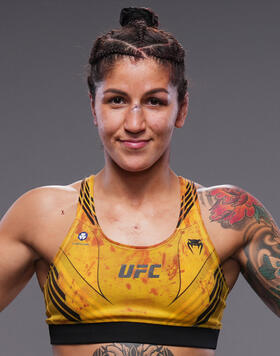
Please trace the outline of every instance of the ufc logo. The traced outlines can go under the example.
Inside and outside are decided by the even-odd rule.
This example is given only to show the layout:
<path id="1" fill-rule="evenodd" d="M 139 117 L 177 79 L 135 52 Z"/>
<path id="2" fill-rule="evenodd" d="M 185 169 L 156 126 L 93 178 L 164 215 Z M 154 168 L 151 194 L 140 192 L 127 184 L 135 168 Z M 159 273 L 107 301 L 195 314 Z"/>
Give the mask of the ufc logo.
<path id="1" fill-rule="evenodd" d="M 126 269 L 127 265 L 126 264 L 122 264 L 120 269 L 118 277 L 121 278 L 130 278 L 132 275 L 134 270 L 134 274 L 133 277 L 138 279 L 141 273 L 146 273 L 148 270 L 148 278 L 159 278 L 159 275 L 154 273 L 155 268 L 157 268 L 161 267 L 161 264 L 152 264 L 148 269 L 148 265 L 146 265 L 138 264 L 136 268 L 134 264 L 130 264 L 128 267 L 127 272 Z"/>

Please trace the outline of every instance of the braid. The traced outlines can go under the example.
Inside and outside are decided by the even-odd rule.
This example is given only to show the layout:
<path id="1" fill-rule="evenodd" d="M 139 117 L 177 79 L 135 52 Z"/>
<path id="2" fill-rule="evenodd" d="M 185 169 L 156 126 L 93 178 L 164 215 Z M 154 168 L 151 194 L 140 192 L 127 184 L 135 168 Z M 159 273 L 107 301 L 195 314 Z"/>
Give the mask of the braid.
<path id="1" fill-rule="evenodd" d="M 171 70 L 170 80 L 173 85 L 177 87 L 178 93 L 178 101 L 180 102 L 184 97 L 187 90 L 187 81 L 184 76 L 185 66 L 184 62 L 185 52 L 180 43 L 168 32 L 158 29 L 158 17 L 151 9 L 143 8 L 124 8 L 121 12 L 120 21 L 122 28 L 113 30 L 97 38 L 90 53 L 89 64 L 89 72 L 87 80 L 90 93 L 95 97 L 96 84 L 103 79 L 114 64 L 116 60 L 124 56 L 129 56 L 133 57 L 137 60 L 149 57 L 153 58 L 162 64 L 169 66 Z"/>
<path id="2" fill-rule="evenodd" d="M 98 42 L 97 46 L 101 45 L 100 46 L 98 50 L 94 47 L 92 51 L 89 60 L 89 64 L 93 65 L 103 58 L 108 57 L 114 55 L 126 55 L 141 58 L 143 57 L 138 49 L 133 46 L 132 46 L 121 40 L 108 38 L 110 39 L 105 41 L 105 40 L 101 38 L 100 41 L 100 45 Z"/>
<path id="3" fill-rule="evenodd" d="M 143 21 L 139 21 L 139 22 L 137 21 L 138 24 L 137 29 L 137 38 L 139 43 L 142 43 L 144 41 L 144 37 L 146 32 L 146 27 L 147 29 L 146 23 Z"/>

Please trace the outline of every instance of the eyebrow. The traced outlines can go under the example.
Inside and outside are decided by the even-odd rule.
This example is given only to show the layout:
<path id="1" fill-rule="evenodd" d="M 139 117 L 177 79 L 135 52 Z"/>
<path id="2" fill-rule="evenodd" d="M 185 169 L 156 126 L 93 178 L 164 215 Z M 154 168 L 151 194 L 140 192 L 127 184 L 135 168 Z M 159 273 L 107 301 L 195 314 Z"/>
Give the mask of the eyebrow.
<path id="1" fill-rule="evenodd" d="M 128 95 L 127 93 L 118 89 L 110 88 L 109 88 L 103 92 L 103 94 L 110 93 L 108 92 L 113 93 L 114 93 L 126 96 L 127 95 Z M 168 94 L 169 94 L 168 90 L 167 90 L 164 88 L 156 88 L 154 89 L 153 89 L 145 93 L 145 95 L 149 95 L 154 94 L 160 92 L 164 92 Z"/>

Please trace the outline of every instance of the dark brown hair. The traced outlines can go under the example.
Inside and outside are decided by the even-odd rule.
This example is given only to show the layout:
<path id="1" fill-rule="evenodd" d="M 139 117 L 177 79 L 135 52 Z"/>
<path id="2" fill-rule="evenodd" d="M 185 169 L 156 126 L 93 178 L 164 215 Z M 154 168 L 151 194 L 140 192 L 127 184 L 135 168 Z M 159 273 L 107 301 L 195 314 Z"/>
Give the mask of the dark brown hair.
<path id="1" fill-rule="evenodd" d="M 179 42 L 168 32 L 158 29 L 158 16 L 150 9 L 142 7 L 138 8 L 129 7 L 121 9 L 120 19 L 121 29 L 112 30 L 106 34 L 101 36 L 96 39 L 90 54 L 89 63 L 89 71 L 87 79 L 89 90 L 93 98 L 95 97 L 96 87 L 97 83 L 103 80 L 108 72 L 113 68 L 115 61 L 125 56 L 130 56 L 137 60 L 149 57 L 154 59 L 161 64 L 170 68 L 170 80 L 171 84 L 177 87 L 179 104 L 181 104 L 187 91 L 187 81 L 185 78 L 185 62 L 184 64 L 185 51 Z"/>

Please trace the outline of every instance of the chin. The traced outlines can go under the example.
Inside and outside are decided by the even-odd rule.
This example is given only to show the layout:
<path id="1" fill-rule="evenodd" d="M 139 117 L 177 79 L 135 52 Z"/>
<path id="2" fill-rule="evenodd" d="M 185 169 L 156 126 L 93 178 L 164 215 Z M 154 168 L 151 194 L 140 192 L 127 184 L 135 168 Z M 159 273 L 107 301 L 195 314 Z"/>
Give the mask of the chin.
<path id="1" fill-rule="evenodd" d="M 146 171 L 150 168 L 151 168 L 152 165 L 139 165 L 141 166 L 137 165 L 119 165 L 120 168 L 125 171 L 132 173 L 137 173 Z"/>
<path id="2" fill-rule="evenodd" d="M 119 167 L 121 169 L 128 172 L 133 173 L 143 172 L 148 170 L 155 165 L 157 161 L 153 162 L 149 161 L 151 162 L 118 162 L 114 161 L 115 165 Z"/>

